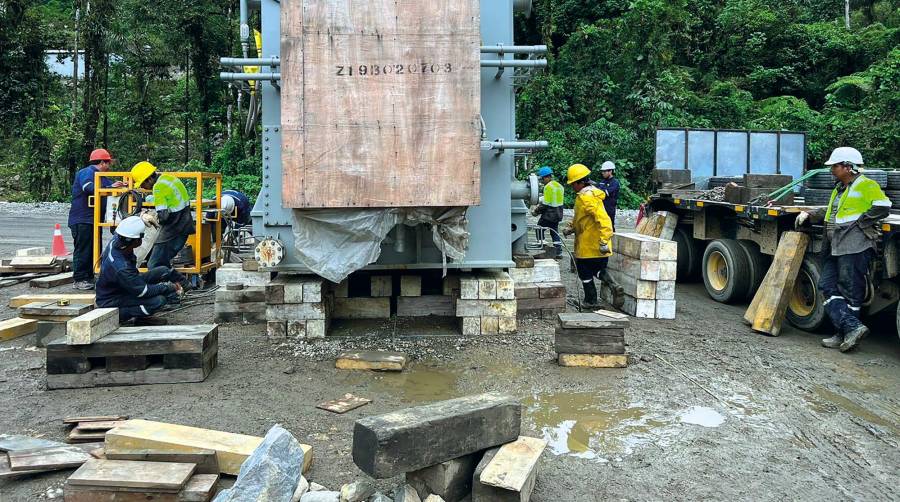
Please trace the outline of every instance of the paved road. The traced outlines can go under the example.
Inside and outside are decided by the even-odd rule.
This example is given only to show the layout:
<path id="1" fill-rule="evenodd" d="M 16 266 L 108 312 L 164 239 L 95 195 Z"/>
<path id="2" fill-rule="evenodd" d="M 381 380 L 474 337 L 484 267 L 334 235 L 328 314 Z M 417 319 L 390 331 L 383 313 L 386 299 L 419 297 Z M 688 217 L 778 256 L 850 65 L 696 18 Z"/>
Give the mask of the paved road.
<path id="1" fill-rule="evenodd" d="M 68 250 L 72 250 L 72 240 L 70 232 L 66 225 L 67 215 L 58 213 L 49 214 L 33 213 L 29 214 L 25 213 L 13 214 L 9 212 L 0 212 L 0 257 L 7 258 L 14 254 L 15 250 L 26 247 L 45 246 L 49 250 L 51 243 L 55 224 L 59 222 Z"/>

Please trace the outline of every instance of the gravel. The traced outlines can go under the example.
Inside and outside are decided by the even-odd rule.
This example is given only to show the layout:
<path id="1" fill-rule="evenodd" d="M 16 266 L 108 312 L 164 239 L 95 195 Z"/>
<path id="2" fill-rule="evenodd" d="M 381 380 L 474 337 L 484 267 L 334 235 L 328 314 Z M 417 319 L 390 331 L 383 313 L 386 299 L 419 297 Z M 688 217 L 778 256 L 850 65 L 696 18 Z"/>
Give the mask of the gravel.
<path id="1" fill-rule="evenodd" d="M 38 212 L 44 214 L 67 214 L 71 205 L 70 203 L 56 202 L 22 203 L 23 202 L 6 202 L 0 201 L 0 214 L 29 214 L 34 212 Z"/>

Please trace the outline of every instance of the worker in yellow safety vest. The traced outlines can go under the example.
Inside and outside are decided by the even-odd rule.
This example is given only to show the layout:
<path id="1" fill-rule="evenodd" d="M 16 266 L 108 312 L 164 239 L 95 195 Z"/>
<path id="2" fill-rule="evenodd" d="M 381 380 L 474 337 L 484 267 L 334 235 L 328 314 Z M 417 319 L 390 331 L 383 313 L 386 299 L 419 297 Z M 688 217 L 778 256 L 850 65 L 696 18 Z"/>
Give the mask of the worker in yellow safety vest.
<path id="1" fill-rule="evenodd" d="M 195 232 L 195 224 L 191 213 L 190 198 L 184 184 L 176 177 L 166 173 L 160 174 L 155 166 L 149 162 L 144 161 L 137 164 L 132 168 L 131 173 L 135 185 L 147 190 L 152 190 L 156 218 L 151 215 L 143 215 L 145 223 L 155 226 L 159 225 L 160 231 L 148 258 L 148 268 L 154 268 L 159 266 L 172 267 L 172 261 L 185 245 L 188 237 Z"/>
<path id="2" fill-rule="evenodd" d="M 831 166 L 831 173 L 838 180 L 826 208 L 802 212 L 796 217 L 795 224 L 798 229 L 808 222 L 825 221 L 826 241 L 823 247 L 822 270 L 818 286 L 823 295 L 825 310 L 837 332 L 832 337 L 822 340 L 822 345 L 828 348 L 839 348 L 843 353 L 852 350 L 870 331 L 860 320 L 860 310 L 866 294 L 869 265 L 875 254 L 876 241 L 881 232 L 877 222 L 889 214 L 892 204 L 877 183 L 859 172 L 864 160 L 859 150 L 848 147 L 841 147 L 834 150 L 825 164 Z"/>
<path id="3" fill-rule="evenodd" d="M 553 243 L 555 247 L 555 257 L 559 259 L 562 255 L 562 244 L 558 228 L 563 218 L 564 188 L 561 184 L 553 179 L 552 169 L 548 166 L 543 166 L 536 172 L 543 187 L 543 194 L 539 203 L 532 211 L 532 216 L 539 216 L 537 225 L 549 231 Z M 543 230 L 538 229 L 536 233 L 539 240 L 543 238 Z"/>
<path id="4" fill-rule="evenodd" d="M 589 178 L 591 171 L 583 164 L 574 164 L 567 169 L 567 183 L 576 193 L 573 219 L 564 231 L 565 235 L 575 234 L 575 265 L 584 290 L 584 306 L 593 306 L 597 304 L 597 290 L 594 282 L 595 278 L 605 282 L 613 289 L 615 306 L 621 306 L 622 290 L 609 277 L 606 270 L 608 259 L 612 254 L 612 239 L 613 233 L 612 222 L 603 205 L 605 193 L 593 185 Z"/>

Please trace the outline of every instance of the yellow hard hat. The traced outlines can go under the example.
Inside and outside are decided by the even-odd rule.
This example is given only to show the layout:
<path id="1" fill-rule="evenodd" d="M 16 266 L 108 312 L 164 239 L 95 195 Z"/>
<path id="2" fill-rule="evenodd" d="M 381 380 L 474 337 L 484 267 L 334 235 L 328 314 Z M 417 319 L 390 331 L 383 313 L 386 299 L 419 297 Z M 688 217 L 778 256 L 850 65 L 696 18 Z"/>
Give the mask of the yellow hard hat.
<path id="1" fill-rule="evenodd" d="M 567 184 L 572 184 L 573 182 L 578 181 L 590 175 L 591 171 L 583 164 L 574 164 L 568 168 L 567 175 Z"/>
<path id="2" fill-rule="evenodd" d="M 140 186 L 143 182 L 153 174 L 157 169 L 154 165 L 147 161 L 143 161 L 136 164 L 131 170 L 131 175 L 136 186 Z"/>

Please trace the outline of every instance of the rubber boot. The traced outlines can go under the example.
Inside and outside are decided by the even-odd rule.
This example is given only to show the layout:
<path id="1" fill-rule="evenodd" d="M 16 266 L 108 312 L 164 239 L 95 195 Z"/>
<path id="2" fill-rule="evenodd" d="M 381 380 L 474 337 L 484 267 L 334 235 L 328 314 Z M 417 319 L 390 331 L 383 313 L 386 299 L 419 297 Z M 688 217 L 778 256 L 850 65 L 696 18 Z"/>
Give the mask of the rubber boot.
<path id="1" fill-rule="evenodd" d="M 605 268 L 599 274 L 599 279 L 603 282 L 603 286 L 608 287 L 612 298 L 611 304 L 617 309 L 621 309 L 624 303 L 624 290 L 611 276 Z"/>
<path id="2" fill-rule="evenodd" d="M 134 326 L 160 326 L 167 325 L 168 323 L 167 319 L 158 317 L 150 316 L 142 317 L 135 318 L 133 322 Z"/>
<path id="3" fill-rule="evenodd" d="M 597 300 L 597 290 L 593 280 L 589 282 L 581 282 L 584 289 L 585 296 L 583 301 L 582 306 L 587 307 L 592 307 L 598 305 Z"/>
<path id="4" fill-rule="evenodd" d="M 848 333 L 847 334 L 840 346 L 840 351 L 845 352 L 849 351 L 856 347 L 861 340 L 869 333 L 869 329 L 865 325 L 861 325 Z"/>
<path id="5" fill-rule="evenodd" d="M 835 333 L 831 338 L 822 339 L 821 343 L 823 347 L 830 348 L 836 348 L 840 347 L 844 340 L 844 336 L 839 333 Z"/>

